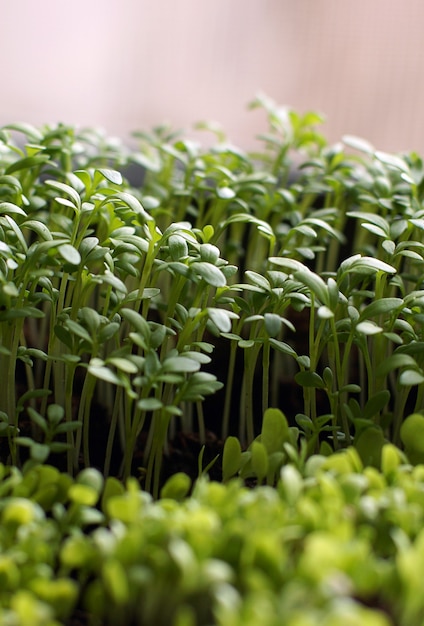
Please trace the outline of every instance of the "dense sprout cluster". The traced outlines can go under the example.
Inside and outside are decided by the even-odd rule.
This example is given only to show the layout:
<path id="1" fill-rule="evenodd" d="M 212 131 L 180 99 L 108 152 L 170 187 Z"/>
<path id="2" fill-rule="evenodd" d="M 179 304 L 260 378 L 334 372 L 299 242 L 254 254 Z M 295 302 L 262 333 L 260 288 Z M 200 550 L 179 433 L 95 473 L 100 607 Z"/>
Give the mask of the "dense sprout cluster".
<path id="1" fill-rule="evenodd" d="M 255 154 L 246 154 L 210 125 L 199 125 L 217 134 L 215 144 L 207 148 L 164 127 L 135 134 L 136 146 L 131 148 L 94 130 L 13 124 L 0 128 L 0 373 L 4 391 L 0 396 L 0 611 L 4 625 L 68 624 L 76 609 L 91 615 L 93 624 L 254 625 L 320 625 L 419 626 L 424 618 L 421 589 L 424 435 L 423 163 L 419 155 L 387 155 L 354 136 L 330 146 L 316 128 L 322 120 L 314 113 L 300 115 L 263 97 L 252 104 L 265 110 L 269 126 Z M 161 467 L 172 436 L 179 431 L 196 434 L 203 445 L 210 430 L 223 442 L 222 483 L 209 482 L 200 452 L 197 482 L 178 472 L 164 484 Z"/>

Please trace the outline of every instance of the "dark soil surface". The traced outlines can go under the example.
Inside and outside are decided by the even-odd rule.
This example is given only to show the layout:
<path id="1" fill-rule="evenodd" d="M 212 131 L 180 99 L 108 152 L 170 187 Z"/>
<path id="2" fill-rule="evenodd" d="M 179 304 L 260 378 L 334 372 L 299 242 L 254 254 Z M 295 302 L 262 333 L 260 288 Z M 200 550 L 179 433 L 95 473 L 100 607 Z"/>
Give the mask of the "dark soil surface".
<path id="1" fill-rule="evenodd" d="M 204 445 L 200 442 L 199 435 L 195 433 L 179 433 L 170 443 L 168 447 L 168 452 L 164 455 L 163 462 L 163 480 L 165 480 L 177 472 L 183 472 L 189 475 L 193 480 L 197 478 L 199 474 L 199 457 L 203 447 L 202 470 L 214 461 L 208 472 L 210 479 L 220 481 L 222 478 L 222 454 L 224 442 L 218 439 L 214 433 L 208 431 L 206 434 L 206 440 Z"/>

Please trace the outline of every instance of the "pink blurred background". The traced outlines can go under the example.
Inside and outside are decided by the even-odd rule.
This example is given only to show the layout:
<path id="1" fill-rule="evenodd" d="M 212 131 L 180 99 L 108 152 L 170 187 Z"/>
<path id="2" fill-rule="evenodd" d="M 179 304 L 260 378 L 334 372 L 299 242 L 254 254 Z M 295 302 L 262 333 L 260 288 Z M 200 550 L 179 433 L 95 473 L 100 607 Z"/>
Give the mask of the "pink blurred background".
<path id="1" fill-rule="evenodd" d="M 280 104 L 292 106 L 300 112 L 316 110 L 327 116 L 324 131 L 332 143 L 346 133 L 362 136 L 382 150 L 392 151 L 415 150 L 424 154 L 424 125 L 422 119 L 424 108 L 424 45 L 422 32 L 424 5 L 421 0 L 259 0 L 214 0 L 210 2 L 195 0 L 41 0 L 0 0 L 0 125 L 13 121 L 25 121 L 37 124 L 59 122 L 103 127 L 108 133 L 128 137 L 131 131 L 167 121 L 177 128 L 189 129 L 199 119 L 217 120 L 223 125 L 232 141 L 246 148 L 251 147 L 255 135 L 265 129 L 264 113 L 247 111 L 247 104 L 261 90 Z"/>

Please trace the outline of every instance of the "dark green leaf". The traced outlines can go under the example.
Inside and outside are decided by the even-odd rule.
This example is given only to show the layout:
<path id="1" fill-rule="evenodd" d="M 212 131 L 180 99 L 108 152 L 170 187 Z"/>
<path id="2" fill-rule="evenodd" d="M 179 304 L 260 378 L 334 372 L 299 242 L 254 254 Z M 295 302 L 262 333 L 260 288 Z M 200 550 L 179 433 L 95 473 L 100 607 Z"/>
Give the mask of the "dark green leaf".
<path id="1" fill-rule="evenodd" d="M 60 423 L 56 428 L 55 431 L 56 434 L 71 432 L 73 432 L 81 428 L 83 423 L 79 421 L 74 420 L 74 421 Z"/>
<path id="2" fill-rule="evenodd" d="M 373 317 L 383 314 L 391 313 L 391 312 L 404 306 L 404 301 L 400 298 L 392 297 L 388 297 L 375 300 L 363 309 L 360 314 L 360 320 L 366 320 Z"/>
<path id="3" fill-rule="evenodd" d="M 84 327 L 78 323 L 72 320 L 68 319 L 65 323 L 66 328 L 72 333 L 86 341 L 90 344 L 92 343 L 92 337 Z"/>
<path id="4" fill-rule="evenodd" d="M 47 459 L 50 453 L 50 447 L 47 445 L 34 442 L 30 447 L 30 455 L 31 459 L 40 463 L 44 463 Z"/>
<path id="5" fill-rule="evenodd" d="M 60 423 L 63 419 L 65 414 L 64 408 L 57 404 L 50 404 L 47 409 L 47 418 L 50 424 L 56 425 Z"/>
<path id="6" fill-rule="evenodd" d="M 45 418 L 39 414 L 36 410 L 31 407 L 28 407 L 27 409 L 29 417 L 30 417 L 31 421 L 39 427 L 43 432 L 47 432 L 47 422 Z"/>
<path id="7" fill-rule="evenodd" d="M 71 350 L 73 349 L 73 341 L 72 334 L 65 328 L 63 326 L 55 325 L 54 330 L 55 335 L 59 338 L 59 340 L 63 343 Z"/>
<path id="8" fill-rule="evenodd" d="M 391 355 L 380 362 L 377 367 L 376 372 L 376 376 L 386 376 L 392 371 L 399 368 L 412 368 L 417 367 L 417 363 L 413 357 L 407 354 L 401 354 L 397 353 Z"/>
<path id="9" fill-rule="evenodd" d="M 305 371 L 301 371 L 303 372 L 299 372 L 295 375 L 295 379 L 298 384 L 304 387 L 321 388 L 325 388 L 325 384 L 321 377 L 315 372 Z"/>
<path id="10" fill-rule="evenodd" d="M 271 337 L 269 341 L 273 348 L 283 353 L 288 354 L 294 357 L 298 357 L 295 351 L 290 345 L 285 342 L 277 340 L 276 339 Z"/>
<path id="11" fill-rule="evenodd" d="M 116 322 L 110 322 L 105 325 L 99 330 L 98 334 L 98 338 L 99 342 L 104 343 L 110 340 L 116 335 L 120 328 L 120 324 Z"/>
<path id="12" fill-rule="evenodd" d="M 362 417 L 365 419 L 371 420 L 377 416 L 380 412 L 386 406 L 390 399 L 390 392 L 387 390 L 383 390 L 377 393 L 370 398 L 368 400 L 365 406 Z"/>

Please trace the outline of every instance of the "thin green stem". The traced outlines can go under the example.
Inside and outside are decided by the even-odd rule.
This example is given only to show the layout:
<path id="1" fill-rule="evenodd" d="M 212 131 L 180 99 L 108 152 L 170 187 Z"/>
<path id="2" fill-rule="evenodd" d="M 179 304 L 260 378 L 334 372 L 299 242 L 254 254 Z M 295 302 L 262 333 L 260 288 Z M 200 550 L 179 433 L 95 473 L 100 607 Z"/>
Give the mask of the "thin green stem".
<path id="1" fill-rule="evenodd" d="M 119 386 L 116 389 L 115 397 L 113 407 L 109 429 L 105 454 L 104 469 L 103 473 L 106 478 L 109 474 L 110 470 L 114 440 L 119 417 L 119 414 L 122 407 L 122 400 L 123 388 Z"/>
<path id="2" fill-rule="evenodd" d="M 65 408 L 65 420 L 68 422 L 72 421 L 73 417 L 73 401 L 74 379 L 77 363 L 69 363 L 66 372 Z M 73 431 L 67 431 L 67 443 L 69 447 L 67 454 L 67 466 L 68 472 L 71 472 L 74 465 L 75 445 Z"/>
<path id="3" fill-rule="evenodd" d="M 225 392 L 222 427 L 222 436 L 225 440 L 229 433 L 229 427 L 231 408 L 233 393 L 235 369 L 238 345 L 236 341 L 231 341 L 227 376 L 225 388 Z"/>
<path id="4" fill-rule="evenodd" d="M 267 409 L 269 405 L 269 389 L 270 367 L 270 343 L 268 339 L 265 339 L 263 346 L 263 356 L 262 363 L 263 367 L 262 376 L 262 414 L 264 414 Z"/>
<path id="5" fill-rule="evenodd" d="M 402 423 L 405 417 L 405 408 L 407 403 L 411 388 L 406 386 L 398 386 L 396 390 L 394 410 L 394 418 L 392 430 L 392 435 L 391 440 L 393 444 L 399 447 L 401 446 L 400 432 Z M 418 407 L 421 408 L 422 404 Z"/>
<path id="6" fill-rule="evenodd" d="M 202 445 L 205 445 L 206 441 L 206 436 L 205 423 L 204 416 L 203 405 L 202 401 L 196 401 L 197 416 L 199 431 L 199 440 Z"/>
<path id="7" fill-rule="evenodd" d="M 262 346 L 259 342 L 255 342 L 252 346 L 244 350 L 244 372 L 242 388 L 242 401 L 240 405 L 241 411 L 239 436 L 240 440 L 250 444 L 255 438 L 254 430 L 254 413 L 253 409 L 254 381 L 255 368 L 259 352 Z"/>
<path id="8" fill-rule="evenodd" d="M 96 378 L 91 374 L 87 372 L 84 382 L 79 405 L 78 419 L 82 424 L 82 434 L 83 462 L 85 467 L 90 467 L 90 422 L 92 401 L 93 399 L 96 382 Z M 74 463 L 76 469 L 78 466 L 79 451 L 81 446 L 81 430 L 78 430 L 75 448 Z M 69 467 L 67 471 L 72 471 Z"/>

